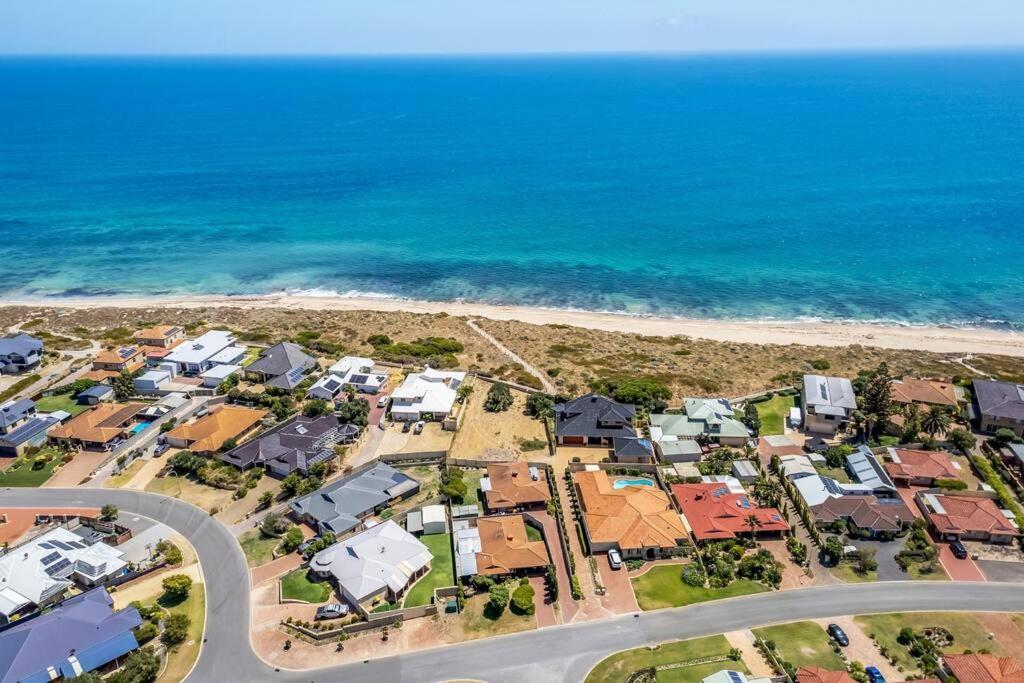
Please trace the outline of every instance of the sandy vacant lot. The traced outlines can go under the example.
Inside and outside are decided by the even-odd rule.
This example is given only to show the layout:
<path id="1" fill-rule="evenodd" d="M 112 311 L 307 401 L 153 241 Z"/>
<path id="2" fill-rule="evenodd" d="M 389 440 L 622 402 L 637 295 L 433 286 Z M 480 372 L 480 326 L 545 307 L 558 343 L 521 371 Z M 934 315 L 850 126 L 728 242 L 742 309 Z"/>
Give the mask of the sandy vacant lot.
<path id="1" fill-rule="evenodd" d="M 483 405 L 486 395 L 493 383 L 481 378 L 471 379 L 475 391 L 467 400 L 466 413 L 452 445 L 450 456 L 454 458 L 481 459 L 499 461 L 512 461 L 520 459 L 538 459 L 547 457 L 547 439 L 542 422 L 525 414 L 526 392 L 512 390 L 514 404 L 505 412 L 496 413 L 484 411 Z"/>
<path id="2" fill-rule="evenodd" d="M 434 422 L 425 423 L 424 431 L 420 434 L 414 434 L 412 430 L 402 433 L 402 423 L 387 424 L 384 437 L 378 450 L 378 454 L 413 453 L 440 451 L 449 451 L 455 433 L 443 430 L 440 423 Z"/>

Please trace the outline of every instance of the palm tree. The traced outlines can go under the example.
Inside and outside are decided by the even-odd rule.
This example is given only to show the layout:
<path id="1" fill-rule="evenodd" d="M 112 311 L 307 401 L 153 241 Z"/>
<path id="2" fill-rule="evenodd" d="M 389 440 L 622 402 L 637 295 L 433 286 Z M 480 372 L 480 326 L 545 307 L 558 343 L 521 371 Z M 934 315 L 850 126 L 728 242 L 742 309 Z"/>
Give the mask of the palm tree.
<path id="1" fill-rule="evenodd" d="M 753 486 L 754 495 L 758 502 L 763 505 L 773 505 L 777 506 L 782 497 L 784 492 L 781 484 L 777 481 L 761 475 L 755 482 Z"/>
<path id="2" fill-rule="evenodd" d="M 763 526 L 760 520 L 755 515 L 751 514 L 746 517 L 745 524 L 749 529 L 751 533 L 752 539 L 756 542 L 756 538 L 757 530 Z"/>
<path id="3" fill-rule="evenodd" d="M 943 406 L 936 405 L 931 407 L 921 418 L 921 424 L 924 431 L 933 437 L 937 434 L 946 432 L 949 428 L 951 424 L 951 420 L 949 414 Z"/>

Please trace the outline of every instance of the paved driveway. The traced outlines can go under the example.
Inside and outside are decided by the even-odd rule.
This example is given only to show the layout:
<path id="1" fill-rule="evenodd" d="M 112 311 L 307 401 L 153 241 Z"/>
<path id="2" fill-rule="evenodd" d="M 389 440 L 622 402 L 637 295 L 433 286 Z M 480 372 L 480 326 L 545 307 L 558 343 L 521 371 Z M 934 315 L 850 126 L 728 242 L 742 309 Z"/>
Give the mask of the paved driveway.
<path id="1" fill-rule="evenodd" d="M 974 561 L 969 557 L 961 560 L 956 558 L 953 554 L 948 543 L 936 543 L 939 550 L 938 559 L 945 570 L 952 580 L 957 581 L 985 582 L 985 576 Z"/>
<path id="2" fill-rule="evenodd" d="M 843 541 L 858 548 L 869 547 L 876 549 L 876 559 L 878 564 L 877 576 L 879 581 L 895 581 L 908 580 L 908 576 L 897 564 L 895 557 L 904 547 L 905 539 L 898 538 L 888 542 L 868 540 Z"/>
<path id="3" fill-rule="evenodd" d="M 606 553 L 599 553 L 594 556 L 601 576 L 601 580 L 606 589 L 606 594 L 601 597 L 601 605 L 614 614 L 623 614 L 636 612 L 639 610 L 630 579 L 630 574 L 624 565 L 620 570 L 614 570 L 610 567 Z M 583 571 L 586 571 L 586 567 L 582 567 Z"/>
<path id="4" fill-rule="evenodd" d="M 1024 563 L 988 560 L 979 560 L 974 562 L 987 581 L 994 582 L 1019 583 L 1024 583 Z"/>

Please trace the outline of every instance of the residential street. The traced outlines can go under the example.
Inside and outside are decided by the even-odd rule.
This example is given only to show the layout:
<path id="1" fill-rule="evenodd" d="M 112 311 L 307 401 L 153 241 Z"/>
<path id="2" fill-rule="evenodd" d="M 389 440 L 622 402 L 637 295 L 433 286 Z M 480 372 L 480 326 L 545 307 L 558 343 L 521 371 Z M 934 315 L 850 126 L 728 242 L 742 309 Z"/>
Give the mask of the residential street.
<path id="1" fill-rule="evenodd" d="M 1011 584 L 940 582 L 897 582 L 819 587 L 767 593 L 685 607 L 554 627 L 314 671 L 275 671 L 256 657 L 249 643 L 249 574 L 241 550 L 228 530 L 203 511 L 177 499 L 127 490 L 56 489 L 24 490 L 5 489 L 2 496 L 8 507 L 98 506 L 110 502 L 122 510 L 163 522 L 188 538 L 199 555 L 208 592 L 207 641 L 189 681 L 239 680 L 312 682 L 333 681 L 427 681 L 469 679 L 496 681 L 580 681 L 599 660 L 619 650 L 666 641 L 721 633 L 785 621 L 826 618 L 851 614 L 922 609 L 1024 612 L 1024 593 Z"/>

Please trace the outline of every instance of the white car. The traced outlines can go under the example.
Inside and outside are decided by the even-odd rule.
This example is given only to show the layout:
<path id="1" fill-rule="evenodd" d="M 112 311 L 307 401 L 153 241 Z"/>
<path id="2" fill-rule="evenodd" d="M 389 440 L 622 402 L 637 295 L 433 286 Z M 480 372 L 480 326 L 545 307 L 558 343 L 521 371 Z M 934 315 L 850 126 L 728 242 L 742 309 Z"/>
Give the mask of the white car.
<path id="1" fill-rule="evenodd" d="M 614 570 L 619 570 L 622 566 L 622 559 L 619 551 L 615 549 L 610 549 L 607 556 L 610 567 Z"/>
<path id="2" fill-rule="evenodd" d="M 419 421 L 415 423 L 413 432 L 418 435 L 422 432 L 425 426 L 425 421 Z"/>
<path id="3" fill-rule="evenodd" d="M 378 399 L 377 404 L 377 408 L 384 408 L 388 405 L 389 399 L 389 395 L 383 395 Z"/>

